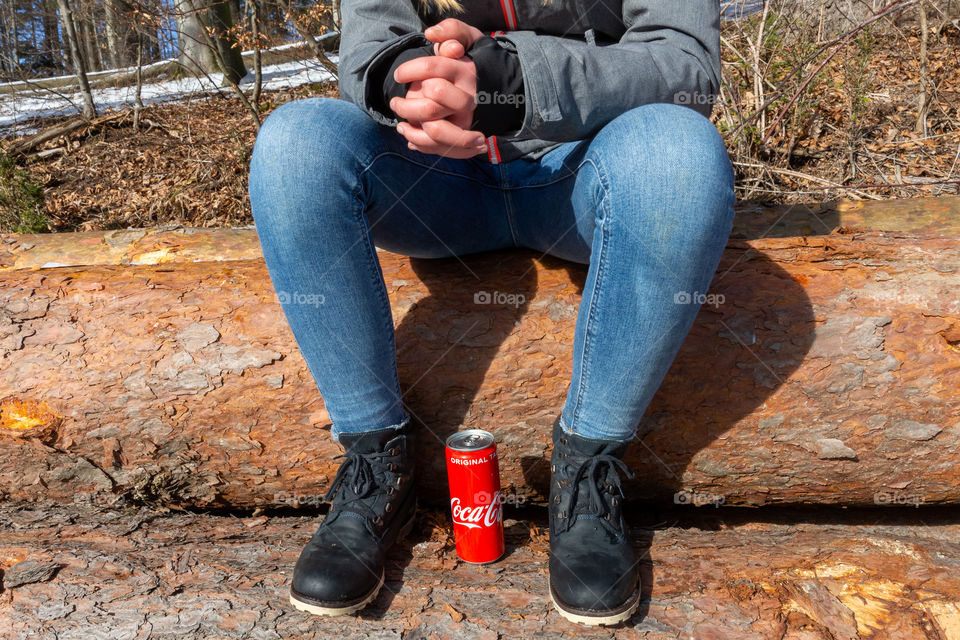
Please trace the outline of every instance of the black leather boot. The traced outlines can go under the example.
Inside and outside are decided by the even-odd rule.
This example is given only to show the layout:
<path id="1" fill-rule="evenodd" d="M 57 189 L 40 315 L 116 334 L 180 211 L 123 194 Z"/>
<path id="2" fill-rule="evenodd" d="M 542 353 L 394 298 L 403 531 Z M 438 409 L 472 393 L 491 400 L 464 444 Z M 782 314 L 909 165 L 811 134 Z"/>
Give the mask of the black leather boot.
<path id="1" fill-rule="evenodd" d="M 618 468 L 633 478 L 632 472 L 621 459 L 627 447 L 627 442 L 589 439 L 565 433 L 560 427 L 558 418 L 553 427 L 553 450 L 551 462 L 549 579 L 551 598 L 561 615 L 574 622 L 589 625 L 614 625 L 629 619 L 637 609 L 640 597 L 638 557 L 628 537 L 628 529 L 622 514 L 623 496 Z"/>
<path id="2" fill-rule="evenodd" d="M 413 441 L 412 428 L 409 424 L 400 429 L 387 429 L 355 434 L 341 433 L 339 439 L 345 450 L 342 463 L 325 497 L 332 504 L 327 516 L 302 551 L 294 568 L 290 599 L 295 608 L 317 615 L 344 615 L 353 613 L 373 601 L 384 581 L 385 556 L 390 547 L 411 529 L 415 512 Z"/>

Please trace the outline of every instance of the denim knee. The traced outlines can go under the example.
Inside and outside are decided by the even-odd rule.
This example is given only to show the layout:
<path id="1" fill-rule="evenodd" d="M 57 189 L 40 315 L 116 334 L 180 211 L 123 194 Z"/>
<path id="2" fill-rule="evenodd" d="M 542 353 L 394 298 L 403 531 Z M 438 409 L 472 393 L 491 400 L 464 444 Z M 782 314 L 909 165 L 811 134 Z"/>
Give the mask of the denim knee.
<path id="1" fill-rule="evenodd" d="M 733 171 L 722 136 L 708 118 L 688 107 L 665 103 L 652 103 L 629 110 L 608 123 L 593 139 L 589 153 L 598 164 L 607 190 L 625 204 L 616 214 L 623 216 L 643 216 L 642 220 L 627 221 L 628 225 L 642 224 L 644 230 L 654 230 L 650 225 L 662 224 L 669 228 L 696 234 L 698 226 L 703 233 L 714 234 L 728 233 L 733 211 Z M 660 212 L 660 216 L 651 216 L 651 207 Z"/>
<path id="2" fill-rule="evenodd" d="M 283 170 L 287 175 L 303 173 L 312 178 L 318 169 L 329 168 L 323 165 L 348 163 L 355 165 L 364 160 L 365 149 L 382 137 L 382 128 L 354 104 L 338 99 L 319 97 L 288 102 L 275 109 L 263 123 L 257 136 L 251 160 L 251 173 Z"/>
<path id="3" fill-rule="evenodd" d="M 299 100 L 287 103 L 274 110 L 263 123 L 257 136 L 250 164 L 249 188 L 254 219 L 259 222 L 267 216 L 283 215 L 286 219 L 282 222 L 294 223 L 302 210 L 297 201 L 299 197 L 316 198 L 319 193 L 330 190 L 355 188 L 363 165 L 383 138 L 382 128 L 357 106 L 343 100 L 322 97 Z"/>

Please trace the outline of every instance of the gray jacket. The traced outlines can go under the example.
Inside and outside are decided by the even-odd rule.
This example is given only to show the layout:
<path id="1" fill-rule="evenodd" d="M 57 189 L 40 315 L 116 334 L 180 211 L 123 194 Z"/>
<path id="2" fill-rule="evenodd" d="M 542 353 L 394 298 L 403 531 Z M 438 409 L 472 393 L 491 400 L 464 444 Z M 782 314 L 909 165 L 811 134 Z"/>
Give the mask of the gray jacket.
<path id="1" fill-rule="evenodd" d="M 381 124 L 396 126 L 398 119 L 371 109 L 367 71 L 377 64 L 390 64 L 399 51 L 429 43 L 421 32 L 446 17 L 455 17 L 493 36 L 500 44 L 519 55 L 526 94 L 524 122 L 513 138 L 488 137 L 490 162 L 504 162 L 523 157 L 534 160 L 561 143 L 591 137 L 616 116 L 636 106 L 660 102 L 684 104 L 709 117 L 719 87 L 720 71 L 719 0 L 460 0 L 466 10 L 462 14 L 427 12 L 417 0 L 341 0 L 342 23 L 339 68 L 341 97 L 358 105 Z"/>

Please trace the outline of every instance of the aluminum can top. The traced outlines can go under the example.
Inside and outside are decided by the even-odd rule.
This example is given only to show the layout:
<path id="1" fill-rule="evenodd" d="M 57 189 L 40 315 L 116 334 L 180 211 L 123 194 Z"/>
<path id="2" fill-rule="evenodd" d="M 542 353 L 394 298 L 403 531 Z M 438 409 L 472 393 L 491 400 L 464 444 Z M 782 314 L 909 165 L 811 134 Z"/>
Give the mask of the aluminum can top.
<path id="1" fill-rule="evenodd" d="M 489 447 L 495 443 L 494 436 L 489 432 L 479 429 L 468 429 L 456 433 L 449 436 L 446 442 L 446 446 L 453 451 L 462 451 L 467 452 L 474 451 L 478 451 Z"/>

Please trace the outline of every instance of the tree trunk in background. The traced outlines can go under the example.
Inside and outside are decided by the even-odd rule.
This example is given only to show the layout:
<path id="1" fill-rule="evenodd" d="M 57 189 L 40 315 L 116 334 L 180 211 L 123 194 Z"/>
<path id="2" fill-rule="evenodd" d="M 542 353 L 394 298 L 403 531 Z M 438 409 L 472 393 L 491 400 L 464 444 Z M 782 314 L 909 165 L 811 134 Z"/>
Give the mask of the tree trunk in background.
<path id="1" fill-rule="evenodd" d="M 208 73 L 217 71 L 217 67 L 214 53 L 207 44 L 203 31 L 203 25 L 200 11 L 194 11 L 192 0 L 175 0 L 175 8 L 177 16 L 177 34 L 178 60 L 186 69 L 196 74 Z"/>
<path id="2" fill-rule="evenodd" d="M 56 2 L 49 0 L 44 3 L 43 19 L 44 35 L 44 45 L 50 58 L 51 63 L 55 70 L 61 70 L 65 69 L 58 26 L 56 7 Z"/>
<path id="3" fill-rule="evenodd" d="M 83 101 L 83 115 L 90 120 L 97 115 L 90 88 L 87 78 L 87 72 L 85 62 L 81 52 L 74 22 L 72 16 L 69 0 L 57 0 L 61 19 L 70 50 L 73 68 L 78 80 Z"/>
<path id="4" fill-rule="evenodd" d="M 15 8 L 12 3 L 8 3 L 6 7 L 8 9 L 7 13 L 4 17 L 5 25 L 3 32 L 6 43 L 4 50 L 4 56 L 8 72 L 16 72 L 20 70 L 18 41 L 16 37 L 17 27 L 17 18 Z"/>
<path id="5" fill-rule="evenodd" d="M 241 16 L 239 12 L 234 14 L 231 7 L 232 3 L 228 0 L 215 0 L 208 12 L 209 18 L 208 24 L 215 30 L 215 43 L 219 53 L 219 58 L 223 66 L 224 84 L 237 84 L 247 73 L 242 57 L 242 51 L 229 31 L 234 23 L 234 16 Z"/>
<path id="6" fill-rule="evenodd" d="M 186 68 L 195 73 L 204 73 L 223 72 L 225 85 L 237 84 L 246 74 L 240 48 L 234 45 L 235 41 L 228 32 L 234 21 L 228 0 L 177 0 L 178 22 L 178 40 L 180 51 L 180 61 Z M 214 32 L 212 39 L 206 31 L 208 25 Z"/>
<path id="7" fill-rule="evenodd" d="M 87 71 L 95 71 L 100 69 L 98 50 L 94 28 L 89 20 L 82 19 L 78 21 L 80 28 L 80 34 Z"/>
<path id="8" fill-rule="evenodd" d="M 233 24 L 243 23 L 240 17 L 244 15 L 240 0 L 228 0 L 227 4 L 228 4 L 230 9 L 233 20 Z"/>
<path id="9" fill-rule="evenodd" d="M 251 101 L 258 110 L 262 88 L 262 61 L 260 37 L 260 11 L 259 0 L 248 0 L 250 12 L 250 27 L 254 42 L 254 86 Z"/>
<path id="10" fill-rule="evenodd" d="M 0 73 L 7 74 L 9 70 L 7 63 L 8 54 L 7 37 L 6 17 L 3 11 L 4 7 L 0 6 Z"/>
<path id="11" fill-rule="evenodd" d="M 112 68 L 120 68 L 125 66 L 126 61 L 124 58 L 120 42 L 120 36 L 118 32 L 118 17 L 117 13 L 116 0 L 105 0 L 104 6 L 106 15 L 105 26 L 110 61 Z"/>

